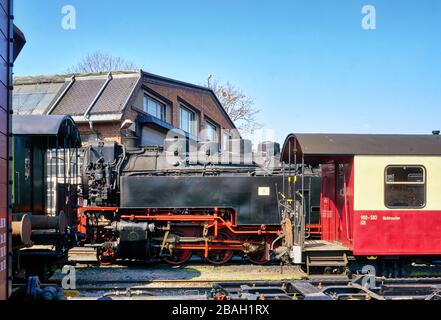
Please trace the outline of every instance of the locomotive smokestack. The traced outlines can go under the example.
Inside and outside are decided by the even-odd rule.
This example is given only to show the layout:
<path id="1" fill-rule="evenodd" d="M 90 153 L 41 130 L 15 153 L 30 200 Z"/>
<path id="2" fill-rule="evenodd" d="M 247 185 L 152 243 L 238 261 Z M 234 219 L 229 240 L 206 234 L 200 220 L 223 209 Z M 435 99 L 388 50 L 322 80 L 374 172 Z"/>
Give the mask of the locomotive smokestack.
<path id="1" fill-rule="evenodd" d="M 436 130 L 432 131 L 432 134 L 435 135 L 440 135 L 440 130 Z"/>

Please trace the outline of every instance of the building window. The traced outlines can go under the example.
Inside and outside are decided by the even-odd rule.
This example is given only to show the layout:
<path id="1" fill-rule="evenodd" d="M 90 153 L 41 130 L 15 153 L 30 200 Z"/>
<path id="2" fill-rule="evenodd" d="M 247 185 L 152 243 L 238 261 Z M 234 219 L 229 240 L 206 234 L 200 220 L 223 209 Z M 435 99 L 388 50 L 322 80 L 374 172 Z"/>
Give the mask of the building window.
<path id="1" fill-rule="evenodd" d="M 195 136 L 197 136 L 197 121 L 195 112 L 181 105 L 180 110 L 180 128 L 186 132 L 187 132 Z"/>
<path id="2" fill-rule="evenodd" d="M 225 132 L 223 134 L 222 147 L 224 151 L 231 151 L 230 149 L 231 135 Z"/>
<path id="3" fill-rule="evenodd" d="M 423 208 L 426 203 L 426 174 L 424 166 L 388 166 L 385 171 L 385 205 L 389 208 Z"/>
<path id="4" fill-rule="evenodd" d="M 214 142 L 218 142 L 218 139 L 217 126 L 209 121 L 206 121 L 205 124 L 205 137 L 207 141 Z"/>
<path id="5" fill-rule="evenodd" d="M 165 104 L 158 101 L 154 99 L 148 95 L 144 95 L 144 105 L 143 107 L 145 112 L 163 121 L 165 121 Z"/>

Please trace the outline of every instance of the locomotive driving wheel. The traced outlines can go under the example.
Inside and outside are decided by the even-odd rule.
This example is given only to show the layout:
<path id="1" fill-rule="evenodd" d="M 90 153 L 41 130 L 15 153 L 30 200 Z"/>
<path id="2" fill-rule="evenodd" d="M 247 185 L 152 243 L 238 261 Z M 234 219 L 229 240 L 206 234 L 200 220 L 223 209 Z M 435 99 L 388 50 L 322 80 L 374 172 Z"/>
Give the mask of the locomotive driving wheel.
<path id="1" fill-rule="evenodd" d="M 266 254 L 266 244 L 270 243 L 270 239 L 264 236 L 254 235 L 247 239 L 246 243 L 248 247 L 245 252 L 245 259 L 253 264 L 262 265 L 268 263 L 269 261 Z"/>
<path id="2" fill-rule="evenodd" d="M 191 258 L 192 254 L 191 250 L 183 249 L 175 249 L 167 256 L 163 256 L 162 259 L 165 262 L 172 265 L 180 265 L 186 263 Z"/>
<path id="3" fill-rule="evenodd" d="M 170 254 L 162 256 L 161 259 L 165 262 L 171 265 L 181 265 L 189 261 L 192 255 L 192 251 L 188 249 L 175 249 L 176 239 L 175 242 L 168 245 L 168 249 L 169 253 Z M 183 236 L 183 234 L 178 232 L 178 233 L 174 232 L 175 238 L 178 237 L 178 238 Z"/>
<path id="4" fill-rule="evenodd" d="M 234 254 L 235 253 L 231 250 L 220 250 L 213 249 L 215 250 L 209 250 L 208 255 L 209 256 L 204 259 L 208 262 L 215 265 L 219 265 L 224 264 L 231 260 Z M 218 235 L 217 240 L 231 240 L 231 236 L 227 233 L 221 231 Z"/>

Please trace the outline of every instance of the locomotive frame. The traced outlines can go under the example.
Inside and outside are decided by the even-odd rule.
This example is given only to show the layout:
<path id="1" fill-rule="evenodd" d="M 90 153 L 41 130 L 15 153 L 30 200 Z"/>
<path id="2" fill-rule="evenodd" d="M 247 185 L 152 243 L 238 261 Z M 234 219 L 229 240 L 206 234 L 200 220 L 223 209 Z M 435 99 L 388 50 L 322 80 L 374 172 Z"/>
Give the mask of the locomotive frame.
<path id="1" fill-rule="evenodd" d="M 81 232 L 86 232 L 87 216 L 92 212 L 114 216 L 118 211 L 118 216 L 121 220 L 136 224 L 143 223 L 155 224 L 157 228 L 166 232 L 153 238 L 162 244 L 157 248 L 159 256 L 163 261 L 173 265 L 179 265 L 188 262 L 193 253 L 197 253 L 206 261 L 212 264 L 223 264 L 231 260 L 235 252 L 243 252 L 247 254 L 247 260 L 256 264 L 263 264 L 269 261 L 268 252 L 259 248 L 262 244 L 262 240 L 253 240 L 252 236 L 262 236 L 267 246 L 284 232 L 279 226 L 270 225 L 252 226 L 239 226 L 235 220 L 235 215 L 232 209 L 209 208 L 205 209 L 197 208 L 185 209 L 190 213 L 185 215 L 173 214 L 167 209 L 160 210 L 89 207 L 79 209 Z M 117 252 L 122 247 L 111 246 L 108 241 L 98 250 L 98 258 L 103 265 L 113 264 L 119 256 Z M 124 253 L 124 258 L 147 258 L 142 251 L 130 254 Z M 165 249 L 169 254 L 162 254 Z M 174 235 L 170 237 L 170 231 Z"/>

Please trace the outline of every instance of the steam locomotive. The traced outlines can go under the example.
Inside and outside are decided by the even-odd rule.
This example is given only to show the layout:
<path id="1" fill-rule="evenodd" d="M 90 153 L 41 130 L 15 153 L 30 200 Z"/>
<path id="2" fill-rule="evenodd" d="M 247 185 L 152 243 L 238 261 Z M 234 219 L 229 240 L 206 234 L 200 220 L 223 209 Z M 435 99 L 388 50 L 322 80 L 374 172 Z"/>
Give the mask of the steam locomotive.
<path id="1" fill-rule="evenodd" d="M 303 187 L 301 216 L 308 217 L 309 224 L 318 218 L 320 179 L 312 169 L 300 179 L 291 179 L 285 166 L 280 163 L 280 147 L 277 143 L 266 142 L 259 145 L 258 152 L 251 152 L 250 141 L 242 140 L 230 141 L 231 152 L 219 153 L 215 143 L 192 144 L 188 139 L 167 139 L 163 146 L 132 148 L 113 142 L 97 142 L 88 146 L 84 152 L 81 195 L 83 202 L 78 211 L 78 233 L 84 234 L 83 245 L 97 247 L 97 256 L 101 264 L 112 264 L 118 259 L 153 260 L 160 259 L 169 264 L 178 265 L 189 261 L 192 256 L 198 256 L 207 262 L 216 265 L 226 263 L 236 256 L 256 264 L 265 264 L 275 256 L 280 258 L 289 256 L 288 247 L 292 246 L 292 236 L 286 238 L 285 234 L 292 234 L 292 219 L 287 216 L 286 209 L 293 207 L 289 203 L 296 199 L 296 189 Z"/>

